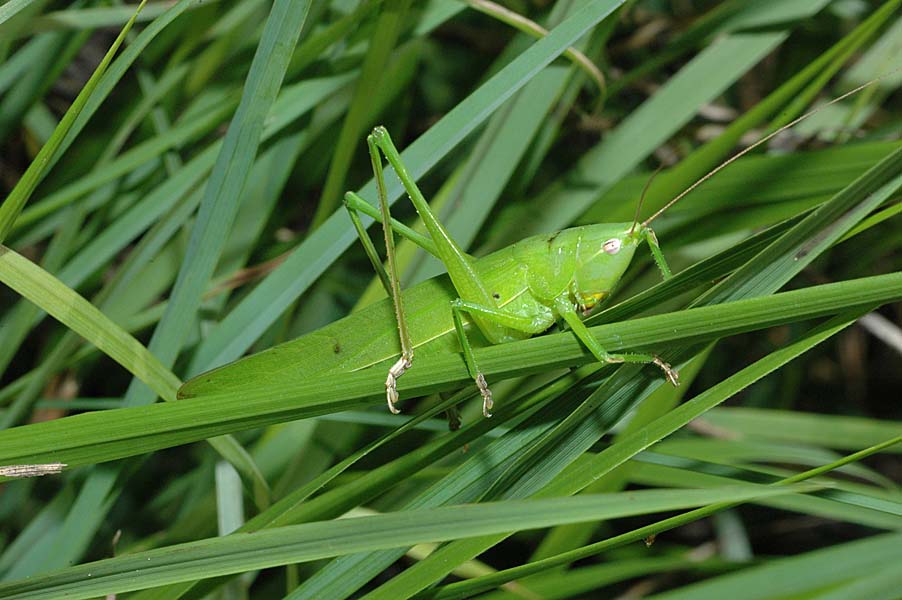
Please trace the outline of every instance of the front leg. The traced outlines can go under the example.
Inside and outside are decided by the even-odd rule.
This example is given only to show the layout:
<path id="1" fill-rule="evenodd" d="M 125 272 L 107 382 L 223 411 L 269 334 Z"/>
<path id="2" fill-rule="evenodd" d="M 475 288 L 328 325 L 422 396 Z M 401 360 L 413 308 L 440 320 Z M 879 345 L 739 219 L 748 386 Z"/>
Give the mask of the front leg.
<path id="1" fill-rule="evenodd" d="M 610 353 L 605 350 L 580 319 L 571 303 L 567 297 L 562 296 L 555 300 L 555 308 L 557 312 L 567 323 L 574 333 L 593 355 L 601 362 L 614 363 L 636 363 L 653 364 L 657 366 L 663 371 L 668 382 L 675 386 L 679 386 L 679 379 L 678 372 L 665 362 L 655 355 L 640 353 Z"/>
<path id="2" fill-rule="evenodd" d="M 649 227 L 643 227 L 643 233 L 654 260 L 660 271 L 664 280 L 666 280 L 672 277 L 672 272 L 664 256 L 654 231 Z"/>

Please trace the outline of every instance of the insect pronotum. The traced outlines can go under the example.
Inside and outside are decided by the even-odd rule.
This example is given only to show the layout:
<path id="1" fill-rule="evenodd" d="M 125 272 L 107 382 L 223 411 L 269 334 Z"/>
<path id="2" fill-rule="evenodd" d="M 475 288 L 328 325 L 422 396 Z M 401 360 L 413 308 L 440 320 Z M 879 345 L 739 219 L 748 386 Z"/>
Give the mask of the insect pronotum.
<path id="1" fill-rule="evenodd" d="M 678 371 L 653 354 L 635 352 L 609 353 L 593 336 L 580 317 L 611 293 L 630 263 L 638 246 L 647 242 L 653 258 L 665 279 L 672 275 L 650 224 L 694 189 L 737 159 L 825 107 L 834 104 L 876 82 L 878 77 L 806 113 L 762 138 L 725 161 L 695 182 L 644 221 L 638 222 L 639 208 L 633 222 L 586 225 L 531 237 L 479 259 L 466 254 L 432 212 L 423 195 L 407 170 L 387 130 L 379 126 L 366 138 L 377 186 L 380 210 L 377 215 L 367 202 L 352 192 L 345 194 L 345 204 L 366 252 L 393 303 L 401 344 L 401 356 L 389 369 L 385 384 L 388 409 L 397 415 L 397 381 L 412 365 L 414 351 L 405 316 L 395 258 L 394 229 L 437 257 L 445 266 L 458 296 L 449 303 L 454 325 L 467 368 L 483 399 L 483 415 L 490 417 L 494 397 L 476 362 L 462 318 L 465 313 L 490 343 L 495 344 L 528 338 L 545 331 L 562 319 L 584 345 L 602 363 L 643 363 L 656 365 L 671 384 L 679 385 Z M 428 238 L 392 221 L 389 210 L 382 165 L 382 155 L 394 169 L 426 228 Z M 382 222 L 387 256 L 386 272 L 357 212 L 364 212 Z"/>

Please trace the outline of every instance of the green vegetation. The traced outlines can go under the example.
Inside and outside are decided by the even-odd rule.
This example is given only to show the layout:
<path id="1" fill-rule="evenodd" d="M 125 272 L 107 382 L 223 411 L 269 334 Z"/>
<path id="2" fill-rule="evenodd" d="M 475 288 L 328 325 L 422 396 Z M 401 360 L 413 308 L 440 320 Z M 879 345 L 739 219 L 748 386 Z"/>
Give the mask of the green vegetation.
<path id="1" fill-rule="evenodd" d="M 657 597 L 662 598 L 896 598 L 902 586 L 902 494 L 900 488 L 902 357 L 902 109 L 902 0 L 633 1 L 337 0 L 182 0 L 134 5 L 7 0 L 0 11 L 0 474 L 0 598 L 249 598 L 384 599 Z M 645 219 L 719 164 L 797 117 L 869 81 L 864 89 L 814 114 L 714 175 L 653 223 L 673 277 L 664 281 L 644 244 L 614 293 L 585 322 L 610 352 L 653 352 L 680 369 L 682 385 L 672 388 L 653 365 L 600 365 L 566 326 L 526 340 L 491 346 L 474 334 L 475 357 L 495 392 L 494 417 L 486 419 L 452 327 L 417 349 L 413 367 L 398 381 L 400 416 L 385 408 L 385 374 L 400 352 L 393 310 L 340 201 L 346 189 L 377 202 L 365 138 L 374 125 L 386 125 L 433 210 L 464 249 L 480 257 L 527 237 L 580 224 L 632 221 L 642 189 L 659 166 L 640 213 Z M 450 321 L 451 288 L 439 262 L 406 240 L 397 240 L 398 266 L 411 319 Z M 392 171 L 386 171 L 392 215 L 416 231 L 424 231 Z M 450 432 L 445 416 L 458 410 L 461 427 Z"/>

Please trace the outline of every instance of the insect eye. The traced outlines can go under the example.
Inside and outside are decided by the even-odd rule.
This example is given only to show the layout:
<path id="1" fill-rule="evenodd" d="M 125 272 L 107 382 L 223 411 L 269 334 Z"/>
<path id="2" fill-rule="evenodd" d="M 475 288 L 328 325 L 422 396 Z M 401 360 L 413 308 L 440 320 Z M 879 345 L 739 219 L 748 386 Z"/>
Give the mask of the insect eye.
<path id="1" fill-rule="evenodd" d="M 618 253 L 621 248 L 621 241 L 616 238 L 612 238 L 603 243 L 602 249 L 608 254 L 612 255 Z"/>

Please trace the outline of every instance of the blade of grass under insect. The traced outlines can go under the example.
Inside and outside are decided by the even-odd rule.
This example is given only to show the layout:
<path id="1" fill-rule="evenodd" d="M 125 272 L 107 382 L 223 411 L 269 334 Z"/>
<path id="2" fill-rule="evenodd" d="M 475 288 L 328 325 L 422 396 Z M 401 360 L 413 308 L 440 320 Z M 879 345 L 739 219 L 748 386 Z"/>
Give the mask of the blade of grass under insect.
<path id="1" fill-rule="evenodd" d="M 186 387 L 192 390 L 189 394 L 215 392 L 217 386 L 229 385 L 239 388 L 248 387 L 247 382 L 252 381 L 264 386 L 268 380 L 278 379 L 275 373 L 283 370 L 287 360 L 290 364 L 303 364 L 311 361 L 329 363 L 333 354 L 331 344 L 325 350 L 328 356 L 312 355 L 310 345 L 302 338 L 281 347 L 282 352 L 291 351 L 290 355 L 265 353 L 244 359 L 238 363 L 217 371 L 215 383 L 189 382 Z M 727 250 L 720 256 L 714 256 L 683 272 L 666 282 L 661 283 L 636 299 L 647 305 L 654 305 L 670 297 L 674 290 L 689 289 L 696 285 L 707 285 L 709 281 L 721 278 L 732 269 L 732 250 Z M 323 335 L 333 335 L 340 339 L 349 339 L 350 332 L 346 330 L 358 328 L 365 323 L 371 328 L 376 328 L 374 316 L 370 314 L 359 321 L 352 319 L 345 324 L 341 321 L 323 331 Z M 619 318 L 603 317 L 606 321 L 618 320 L 637 314 L 641 304 L 634 309 L 631 301 L 614 308 Z M 747 260 L 761 249 L 761 241 L 749 240 L 750 247 L 743 251 L 743 260 Z M 384 328 L 391 332 L 394 326 L 386 317 Z M 782 229 L 760 234 L 769 237 L 778 234 Z M 375 356 L 369 356 L 370 360 L 360 364 L 366 364 L 380 360 Z M 880 151 L 873 156 L 877 158 L 885 154 L 882 145 Z M 742 192 L 742 186 L 737 183 L 736 192 Z M 448 301 L 448 300 L 439 300 L 438 305 Z M 736 248 L 745 248 L 746 242 Z M 391 357 L 385 354 L 384 359 Z"/>
<path id="2" fill-rule="evenodd" d="M 0 432 L 0 462 L 11 463 L 47 462 L 52 458 L 72 465 L 137 455 L 152 450 L 282 421 L 308 417 L 384 401 L 384 376 L 380 370 L 361 370 L 339 378 L 328 376 L 288 381 L 281 385 L 234 390 L 170 403 L 73 416 Z M 745 331 L 832 314 L 850 307 L 896 301 L 902 298 L 902 274 L 892 274 L 824 285 L 768 296 L 594 327 L 592 331 L 607 348 L 642 347 L 681 340 L 699 342 Z M 563 333 L 476 350 L 484 373 L 501 378 L 516 374 L 590 362 L 591 356 L 571 333 Z M 470 379 L 459 355 L 439 355 L 422 359 L 420 371 L 410 371 L 398 387 L 414 396 L 459 386 Z M 106 444 L 97 448 L 96 437 L 102 432 Z"/>
<path id="3" fill-rule="evenodd" d="M 92 94 L 145 4 L 147 0 L 142 0 L 111 46 L 90 78 L 64 115 L 54 133 L 26 170 L 10 193 L 0 206 L 0 243 L 3 242 L 39 182 L 43 179 L 63 141 Z"/>
<path id="4" fill-rule="evenodd" d="M 555 524 L 651 513 L 719 502 L 736 502 L 783 494 L 809 491 L 811 487 L 786 486 L 782 487 L 732 486 L 727 488 L 699 490 L 650 490 L 595 496 L 456 506 L 320 522 L 277 528 L 248 535 L 238 534 L 179 545 L 76 566 L 39 577 L 0 585 L 0 594 L 11 600 L 34 600 L 66 597 L 74 600 L 94 597 L 99 593 L 119 593 L 208 576 L 222 575 L 364 551 L 455 539 L 514 529 L 532 529 Z"/>
<path id="5" fill-rule="evenodd" d="M 226 318 L 213 329 L 197 350 L 189 370 L 194 374 L 239 357 L 250 345 L 357 237 L 346 215 L 335 213 L 293 251 L 289 257 L 232 310 Z M 592 0 L 584 5 L 581 10 L 556 27 L 544 38 L 536 42 L 459 104 L 402 153 L 402 159 L 414 178 L 419 178 L 478 126 L 499 106 L 587 31 L 622 4 L 622 0 Z M 392 177 L 387 181 L 390 201 L 394 201 L 400 194 L 400 184 Z M 358 192 L 364 197 L 375 197 L 375 184 L 371 182 Z"/>

